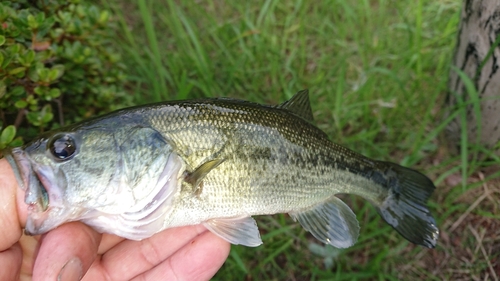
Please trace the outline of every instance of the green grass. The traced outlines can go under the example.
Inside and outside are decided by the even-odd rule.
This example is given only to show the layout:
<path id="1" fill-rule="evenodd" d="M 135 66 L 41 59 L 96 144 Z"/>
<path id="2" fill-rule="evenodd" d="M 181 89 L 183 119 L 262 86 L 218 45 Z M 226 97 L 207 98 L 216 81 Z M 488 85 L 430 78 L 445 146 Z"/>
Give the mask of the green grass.
<path id="1" fill-rule="evenodd" d="M 362 229 L 358 243 L 351 248 L 338 252 L 322 245 L 311 245 L 317 242 L 295 222 L 285 215 L 257 217 L 264 244 L 257 248 L 233 246 L 229 258 L 213 280 L 439 280 L 448 279 L 463 280 L 491 278 L 495 260 L 498 271 L 499 240 L 492 221 L 499 216 L 498 195 L 499 173 L 483 177 L 482 168 L 500 164 L 498 156 L 484 161 L 477 155 L 488 153 L 487 149 L 472 145 L 463 134 L 461 155 L 453 157 L 447 153 L 443 136 L 445 127 L 452 117 L 459 116 L 464 133 L 467 101 L 461 101 L 449 119 L 443 116 L 444 101 L 447 91 L 447 80 L 455 42 L 461 4 L 460 0 L 416 1 L 373 0 L 355 1 L 202 1 L 138 0 L 134 2 L 118 1 L 107 5 L 115 11 L 119 25 L 116 40 L 130 72 L 131 82 L 128 88 L 138 104 L 163 100 L 203 97 L 233 97 L 271 104 L 283 102 L 301 89 L 308 88 L 317 125 L 329 135 L 332 140 L 370 157 L 396 162 L 423 171 L 434 180 L 438 188 L 429 203 L 442 231 L 439 246 L 434 251 L 413 246 L 383 222 L 371 206 L 358 198 L 344 197 L 357 215 Z M 474 88 L 466 87 L 475 112 L 478 108 L 477 93 Z M 447 181 L 458 176 L 458 187 L 453 188 Z"/>

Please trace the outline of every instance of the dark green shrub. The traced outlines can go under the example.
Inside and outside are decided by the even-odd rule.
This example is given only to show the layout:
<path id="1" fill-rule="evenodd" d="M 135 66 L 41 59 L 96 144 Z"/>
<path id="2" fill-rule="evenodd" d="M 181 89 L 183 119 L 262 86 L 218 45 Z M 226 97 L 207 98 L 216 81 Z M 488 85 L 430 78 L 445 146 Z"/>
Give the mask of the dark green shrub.
<path id="1" fill-rule="evenodd" d="M 76 0 L 68 1 L 52 0 L 22 1 L 4 1 L 0 3 L 0 134 L 2 137 L 2 126 L 13 125 L 18 129 L 16 134 L 26 140 L 43 131 L 124 106 L 130 102 L 123 90 L 123 84 L 125 77 L 119 55 L 111 47 L 111 35 L 112 29 L 108 27 L 109 12 Z M 11 126 L 4 138 L 0 138 L 0 149 L 6 146 L 19 145 L 21 138 L 14 138 Z"/>

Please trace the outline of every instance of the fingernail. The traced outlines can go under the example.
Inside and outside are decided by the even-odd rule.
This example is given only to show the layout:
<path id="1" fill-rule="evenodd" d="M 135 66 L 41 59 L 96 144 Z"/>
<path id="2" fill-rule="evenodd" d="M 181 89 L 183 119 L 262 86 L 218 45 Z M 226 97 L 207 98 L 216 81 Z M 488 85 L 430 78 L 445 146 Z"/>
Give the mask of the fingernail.
<path id="1" fill-rule="evenodd" d="M 83 271 L 81 262 L 77 257 L 70 259 L 62 268 L 58 276 L 57 280 L 60 281 L 77 281 L 81 280 Z"/>

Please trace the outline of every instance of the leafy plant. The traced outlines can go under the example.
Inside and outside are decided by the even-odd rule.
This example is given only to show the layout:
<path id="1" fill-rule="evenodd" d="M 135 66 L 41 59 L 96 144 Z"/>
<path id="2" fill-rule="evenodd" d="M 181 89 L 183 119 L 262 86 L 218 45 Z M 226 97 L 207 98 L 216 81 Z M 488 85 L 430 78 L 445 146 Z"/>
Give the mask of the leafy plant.
<path id="1" fill-rule="evenodd" d="M 10 146 L 14 147 L 22 144 L 22 141 L 20 137 L 15 138 L 16 132 L 16 128 L 12 125 L 8 126 L 2 130 L 2 126 L 0 126 L 0 150 Z"/>
<path id="2" fill-rule="evenodd" d="M 110 13 L 95 6 L 75 0 L 67 1 L 53 0 L 21 1 L 7 1 L 0 3 L 0 119 L 3 124 L 11 124 L 4 129 L 7 139 L 13 140 L 12 129 L 18 128 L 17 133 L 26 139 L 46 130 L 61 126 L 65 123 L 77 121 L 81 119 L 126 105 L 129 100 L 123 90 L 124 74 L 120 56 L 110 46 L 111 30 L 109 24 Z M 11 143 L 0 142 L 0 148 Z"/>

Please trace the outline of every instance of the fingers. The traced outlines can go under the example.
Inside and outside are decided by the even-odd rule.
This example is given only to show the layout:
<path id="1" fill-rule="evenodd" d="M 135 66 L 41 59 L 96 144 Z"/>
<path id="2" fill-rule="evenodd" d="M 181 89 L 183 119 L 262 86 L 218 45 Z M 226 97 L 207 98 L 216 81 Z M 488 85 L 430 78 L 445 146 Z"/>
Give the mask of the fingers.
<path id="1" fill-rule="evenodd" d="M 0 213 L 0 264 L 2 268 L 0 271 L 0 280 L 18 280 L 19 278 L 20 270 L 23 258 L 21 246 L 19 245 L 18 241 L 22 234 L 22 229 L 19 218 L 17 206 L 18 192 L 19 189 L 11 167 L 5 159 L 0 159 L 0 205 L 2 209 Z M 18 198 L 22 200 L 22 196 Z"/>
<path id="2" fill-rule="evenodd" d="M 229 243 L 212 233 L 208 231 L 196 237 L 168 259 L 152 269 L 132 279 L 136 281 L 143 280 L 208 280 L 215 275 L 226 259 L 229 253 L 230 247 Z"/>
<path id="3" fill-rule="evenodd" d="M 22 235 L 19 241 L 22 251 L 23 259 L 21 267 L 21 280 L 31 280 L 34 264 L 35 258 L 39 249 L 41 241 L 41 236 L 32 236 Z"/>
<path id="4" fill-rule="evenodd" d="M 202 225 L 192 226 L 169 229 L 156 234 L 150 238 L 139 241 L 133 241 L 127 240 L 122 242 L 104 254 L 100 260 L 94 264 L 87 274 L 84 280 L 128 280 L 153 268 L 167 260 L 176 253 L 188 245 L 193 241 L 197 241 L 208 232 Z M 214 245 L 220 246 L 220 252 L 223 260 L 227 257 L 229 246 L 227 242 L 221 243 L 218 239 Z M 186 264 L 191 264 L 191 261 L 185 260 Z M 206 237 L 213 237 L 212 233 Z M 221 266 L 219 264 L 215 271 Z M 208 253 L 210 256 L 214 253 Z"/>
<path id="5" fill-rule="evenodd" d="M 21 190 L 18 186 L 11 167 L 5 159 L 0 159 L 0 195 L 0 206 L 2 206 L 2 210 L 0 213 L 0 251 L 3 251 L 9 248 L 18 241 L 22 233 L 22 228 L 18 212 L 17 201 L 20 200 L 19 204 L 24 204 Z M 26 217 L 26 210 L 23 210 L 23 216 Z"/>
<path id="6" fill-rule="evenodd" d="M 89 227 L 81 223 L 73 222 L 61 226 L 44 235 L 35 263 L 33 271 L 33 280 L 59 280 L 63 281 L 68 280 L 79 280 L 89 268 L 96 258 L 99 245 L 101 239 L 101 235 Z"/>
<path id="7" fill-rule="evenodd" d="M 201 233 L 207 230 L 201 226 L 195 227 L 184 227 L 169 229 L 156 234 L 150 238 L 139 241 L 126 240 L 116 246 L 103 255 L 100 262 L 94 264 L 86 276 L 86 280 L 128 280 L 141 273 L 152 268 L 174 253 L 185 244 Z"/>
<path id="8" fill-rule="evenodd" d="M 98 254 L 101 255 L 108 251 L 110 249 L 124 240 L 126 239 L 115 235 L 109 234 L 103 234 L 102 237 L 100 245 L 99 244 Z"/>
<path id="9" fill-rule="evenodd" d="M 0 280 L 18 280 L 19 278 L 22 261 L 22 250 L 18 242 L 8 249 L 0 252 L 0 263 L 2 270 L 0 270 Z"/>

